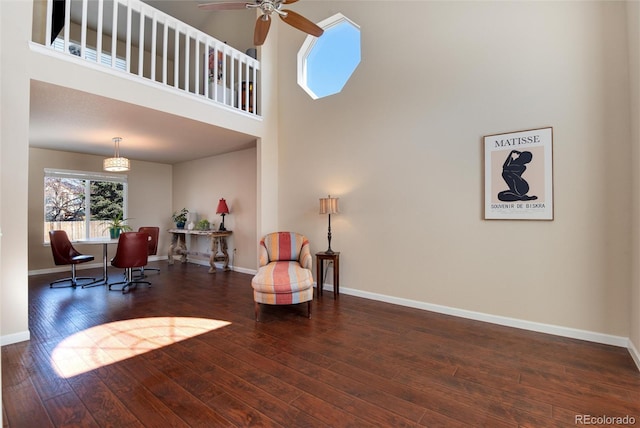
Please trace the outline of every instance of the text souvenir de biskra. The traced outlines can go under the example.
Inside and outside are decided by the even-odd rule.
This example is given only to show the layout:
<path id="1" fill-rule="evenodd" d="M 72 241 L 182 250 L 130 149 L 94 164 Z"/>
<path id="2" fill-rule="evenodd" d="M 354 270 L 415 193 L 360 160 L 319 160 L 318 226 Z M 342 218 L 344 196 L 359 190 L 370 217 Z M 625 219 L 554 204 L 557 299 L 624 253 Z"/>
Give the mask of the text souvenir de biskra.
<path id="1" fill-rule="evenodd" d="M 516 219 L 553 220 L 553 208 L 552 147 L 553 131 L 551 127 L 489 136 L 484 137 L 485 167 L 485 219 Z"/>

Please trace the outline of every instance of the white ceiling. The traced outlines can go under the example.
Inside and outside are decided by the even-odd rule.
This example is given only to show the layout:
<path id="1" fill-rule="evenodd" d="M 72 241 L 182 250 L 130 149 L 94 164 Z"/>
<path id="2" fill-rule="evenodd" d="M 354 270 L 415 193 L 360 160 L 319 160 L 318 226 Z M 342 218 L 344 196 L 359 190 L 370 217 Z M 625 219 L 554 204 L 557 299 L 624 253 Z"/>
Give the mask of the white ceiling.
<path id="1" fill-rule="evenodd" d="M 123 137 L 120 147 L 121 155 L 132 159 L 171 164 L 226 153 L 255 146 L 255 137 L 184 118 L 99 96 L 37 81 L 31 81 L 30 123 L 30 146 L 34 147 L 106 156 L 112 156 L 114 149 L 112 137 Z M 197 4 L 205 1 L 183 0 L 179 1 L 147 0 L 150 5 L 197 28 L 202 26 L 208 18 L 208 13 L 198 9 Z"/>

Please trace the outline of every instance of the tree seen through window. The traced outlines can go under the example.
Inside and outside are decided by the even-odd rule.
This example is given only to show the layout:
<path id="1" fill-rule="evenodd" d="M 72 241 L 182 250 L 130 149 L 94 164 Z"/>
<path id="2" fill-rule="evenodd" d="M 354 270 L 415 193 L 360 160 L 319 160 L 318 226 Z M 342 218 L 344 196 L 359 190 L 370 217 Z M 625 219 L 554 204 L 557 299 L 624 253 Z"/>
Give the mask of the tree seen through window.
<path id="1" fill-rule="evenodd" d="M 85 239 L 108 236 L 108 229 L 106 222 L 119 216 L 125 219 L 126 193 L 126 178 L 115 176 L 112 181 L 109 177 L 104 177 L 88 173 L 45 170 L 44 193 L 45 202 L 44 225 L 44 239 L 47 243 L 49 230 L 65 230 L 71 240 Z M 88 178 L 75 178 L 83 175 Z"/>

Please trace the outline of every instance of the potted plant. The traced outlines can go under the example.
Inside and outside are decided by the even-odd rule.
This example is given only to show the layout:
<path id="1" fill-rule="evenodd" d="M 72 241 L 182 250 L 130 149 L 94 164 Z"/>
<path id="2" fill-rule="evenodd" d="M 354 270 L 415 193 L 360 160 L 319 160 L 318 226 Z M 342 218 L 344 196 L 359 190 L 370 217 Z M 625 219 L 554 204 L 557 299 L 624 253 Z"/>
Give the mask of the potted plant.
<path id="1" fill-rule="evenodd" d="M 185 224 L 187 220 L 187 214 L 190 212 L 185 208 L 180 209 L 182 210 L 173 213 L 172 216 L 173 221 L 176 223 L 176 227 L 179 229 L 183 229 Z"/>
<path id="2" fill-rule="evenodd" d="M 110 220 L 106 222 L 107 228 L 109 231 L 111 239 L 117 239 L 121 232 L 131 231 L 133 229 L 125 223 L 128 219 L 122 219 L 122 212 L 120 212 Z"/>
<path id="3" fill-rule="evenodd" d="M 202 219 L 197 223 L 196 228 L 198 230 L 209 230 L 210 228 L 210 222 L 206 219 Z"/>

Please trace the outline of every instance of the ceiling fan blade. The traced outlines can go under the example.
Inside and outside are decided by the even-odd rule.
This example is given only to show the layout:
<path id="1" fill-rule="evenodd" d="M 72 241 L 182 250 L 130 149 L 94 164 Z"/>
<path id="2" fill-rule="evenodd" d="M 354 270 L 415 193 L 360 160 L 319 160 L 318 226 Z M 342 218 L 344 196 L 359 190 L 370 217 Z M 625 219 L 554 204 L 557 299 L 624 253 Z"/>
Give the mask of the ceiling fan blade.
<path id="1" fill-rule="evenodd" d="M 271 24 L 271 20 L 269 15 L 265 15 L 259 16 L 256 22 L 254 33 L 254 46 L 261 46 L 264 42 L 267 36 Z"/>
<path id="2" fill-rule="evenodd" d="M 296 2 L 300 0 L 285 0 L 281 3 L 284 4 L 291 4 Z"/>
<path id="3" fill-rule="evenodd" d="M 232 1 L 215 2 L 203 4 L 199 4 L 198 7 L 203 10 L 229 10 L 246 9 L 247 1 L 245 0 L 241 0 L 236 2 Z"/>
<path id="4" fill-rule="evenodd" d="M 324 30 L 314 23 L 301 15 L 293 11 L 289 10 L 281 10 L 288 14 L 285 16 L 279 15 L 283 21 L 292 26 L 306 33 L 314 36 L 319 37 L 323 34 Z"/>

